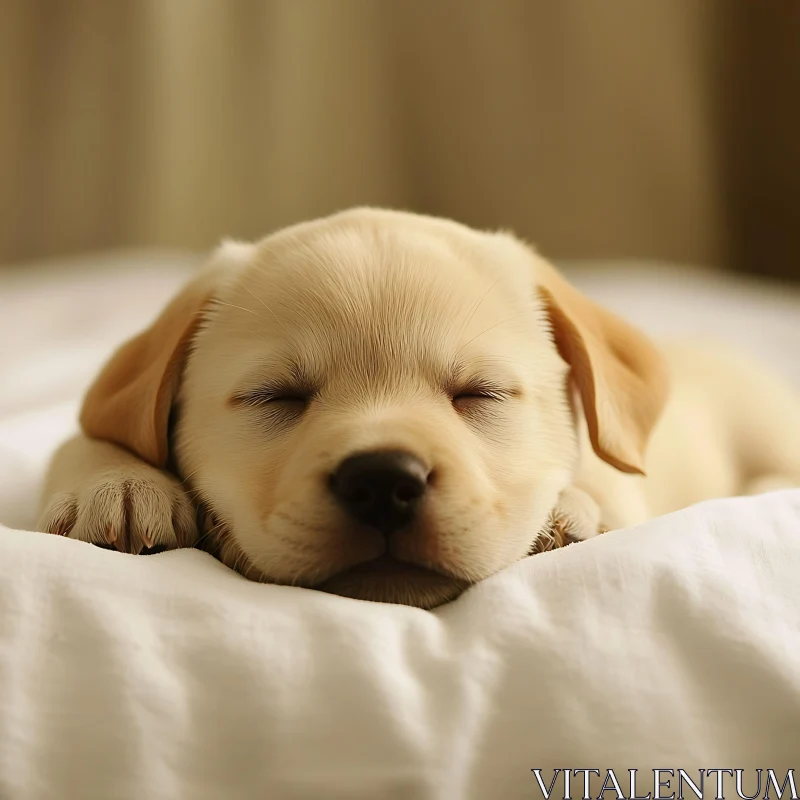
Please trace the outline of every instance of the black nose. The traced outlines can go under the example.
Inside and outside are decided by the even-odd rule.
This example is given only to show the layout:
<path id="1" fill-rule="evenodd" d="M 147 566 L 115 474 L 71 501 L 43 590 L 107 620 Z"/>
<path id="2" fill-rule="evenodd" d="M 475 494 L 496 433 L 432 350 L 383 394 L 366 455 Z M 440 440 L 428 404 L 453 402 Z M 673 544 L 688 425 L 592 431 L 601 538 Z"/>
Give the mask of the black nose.
<path id="1" fill-rule="evenodd" d="M 331 479 L 331 488 L 338 500 L 355 520 L 378 530 L 385 534 L 390 534 L 410 523 L 426 487 L 429 471 L 419 459 L 407 452 L 386 450 L 367 452 L 349 457 L 340 464 Z"/>

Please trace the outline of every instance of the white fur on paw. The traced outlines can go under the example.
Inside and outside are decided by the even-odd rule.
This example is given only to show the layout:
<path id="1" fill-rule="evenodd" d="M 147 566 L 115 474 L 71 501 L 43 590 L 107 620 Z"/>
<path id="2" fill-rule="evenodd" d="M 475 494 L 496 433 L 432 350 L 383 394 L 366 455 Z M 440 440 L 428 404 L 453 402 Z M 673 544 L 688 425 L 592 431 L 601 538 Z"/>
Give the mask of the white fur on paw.
<path id="1" fill-rule="evenodd" d="M 194 508 L 179 482 L 168 474 L 149 470 L 144 475 L 132 470 L 115 470 L 101 475 L 89 482 L 76 493 L 60 493 L 52 498 L 41 519 L 40 530 L 135 554 L 147 551 L 190 547 L 198 540 Z"/>
<path id="2" fill-rule="evenodd" d="M 586 492 L 573 486 L 569 486 L 561 494 L 552 515 L 564 528 L 567 533 L 574 539 L 585 540 L 596 536 L 604 531 L 604 527 L 601 521 L 601 511 L 595 500 Z"/>

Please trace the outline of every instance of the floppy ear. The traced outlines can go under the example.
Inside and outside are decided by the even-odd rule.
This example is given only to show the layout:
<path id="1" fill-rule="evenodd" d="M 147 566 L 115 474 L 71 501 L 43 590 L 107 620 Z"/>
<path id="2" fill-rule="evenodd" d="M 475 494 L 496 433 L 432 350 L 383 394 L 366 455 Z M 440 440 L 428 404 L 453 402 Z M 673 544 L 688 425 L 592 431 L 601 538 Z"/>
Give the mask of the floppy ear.
<path id="1" fill-rule="evenodd" d="M 571 377 L 580 395 L 593 449 L 599 457 L 622 472 L 644 474 L 645 452 L 650 435 L 662 411 L 668 395 L 669 385 L 666 361 L 654 344 L 640 331 L 588 299 L 573 287 L 551 266 L 537 257 L 539 290 L 551 322 L 555 343 L 561 356 L 571 366 Z"/>
<path id="2" fill-rule="evenodd" d="M 149 328 L 121 346 L 105 366 L 87 393 L 80 414 L 80 424 L 88 436 L 121 445 L 152 465 L 162 469 L 166 465 L 168 456 L 168 426 L 171 407 L 178 389 L 180 374 L 189 344 L 201 320 L 202 310 L 211 298 L 217 273 L 207 269 L 191 281 L 167 306 Z"/>

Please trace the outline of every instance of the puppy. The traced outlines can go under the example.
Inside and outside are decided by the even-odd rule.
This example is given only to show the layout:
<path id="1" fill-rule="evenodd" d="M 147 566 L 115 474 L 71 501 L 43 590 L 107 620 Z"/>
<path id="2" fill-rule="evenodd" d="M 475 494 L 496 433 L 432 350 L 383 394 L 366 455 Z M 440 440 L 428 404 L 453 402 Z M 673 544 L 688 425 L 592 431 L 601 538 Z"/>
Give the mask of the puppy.
<path id="1" fill-rule="evenodd" d="M 731 355 L 693 349 L 663 353 L 640 332 L 580 294 L 531 248 L 506 233 L 480 233 L 454 222 L 392 211 L 357 209 L 285 229 L 254 244 L 226 243 L 149 328 L 117 350 L 86 395 L 80 418 L 83 432 L 57 452 L 47 478 L 41 530 L 133 553 L 200 545 L 250 579 L 322 589 L 349 597 L 430 607 L 452 600 L 464 589 L 559 538 L 582 539 L 708 498 L 800 483 L 800 404 L 788 388 Z"/>

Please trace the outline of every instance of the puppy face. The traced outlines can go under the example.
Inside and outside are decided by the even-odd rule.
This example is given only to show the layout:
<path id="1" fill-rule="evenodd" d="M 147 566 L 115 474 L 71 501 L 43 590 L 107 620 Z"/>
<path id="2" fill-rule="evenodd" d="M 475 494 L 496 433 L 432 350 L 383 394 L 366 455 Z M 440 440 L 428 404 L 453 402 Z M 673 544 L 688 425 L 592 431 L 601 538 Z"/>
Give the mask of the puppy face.
<path id="1" fill-rule="evenodd" d="M 532 276 L 510 262 L 504 244 L 445 223 L 424 228 L 389 215 L 358 214 L 306 225 L 236 253 L 241 263 L 209 309 L 184 372 L 176 442 L 179 467 L 224 524 L 248 561 L 266 580 L 323 588 L 353 597 L 430 605 L 451 598 L 467 585 L 526 555 L 562 488 L 567 484 L 576 456 L 575 434 L 565 390 L 567 369 L 552 344 L 542 310 L 536 305 Z"/>
<path id="2" fill-rule="evenodd" d="M 450 222 L 394 212 L 359 210 L 290 228 L 255 245 L 224 245 L 204 280 L 209 288 L 163 318 L 181 323 L 144 336 L 150 349 L 159 335 L 169 353 L 153 400 L 157 429 L 169 405 L 176 421 L 171 450 L 179 470 L 214 516 L 221 560 L 260 580 L 317 588 L 358 598 L 431 607 L 451 599 L 470 584 L 527 555 L 574 470 L 578 449 L 570 385 L 594 406 L 612 396 L 620 379 L 591 352 L 594 345 L 605 355 L 608 326 L 573 322 L 578 311 L 554 300 L 562 284 L 537 281 L 537 256 L 510 236 L 479 233 Z M 104 415 L 102 386 L 86 399 L 83 424 L 157 462 L 159 450 L 141 445 L 142 427 L 119 437 L 119 407 L 111 416 L 112 435 L 96 421 Z M 604 422 L 602 408 L 594 423 L 596 448 L 602 454 L 604 435 L 623 469 L 625 434 Z M 565 318 L 561 340 L 553 332 L 554 306 Z M 582 359 L 588 375 L 583 389 L 574 363 Z M 142 408 L 141 386 L 128 391 Z M 188 356 L 178 344 L 191 339 Z"/>

